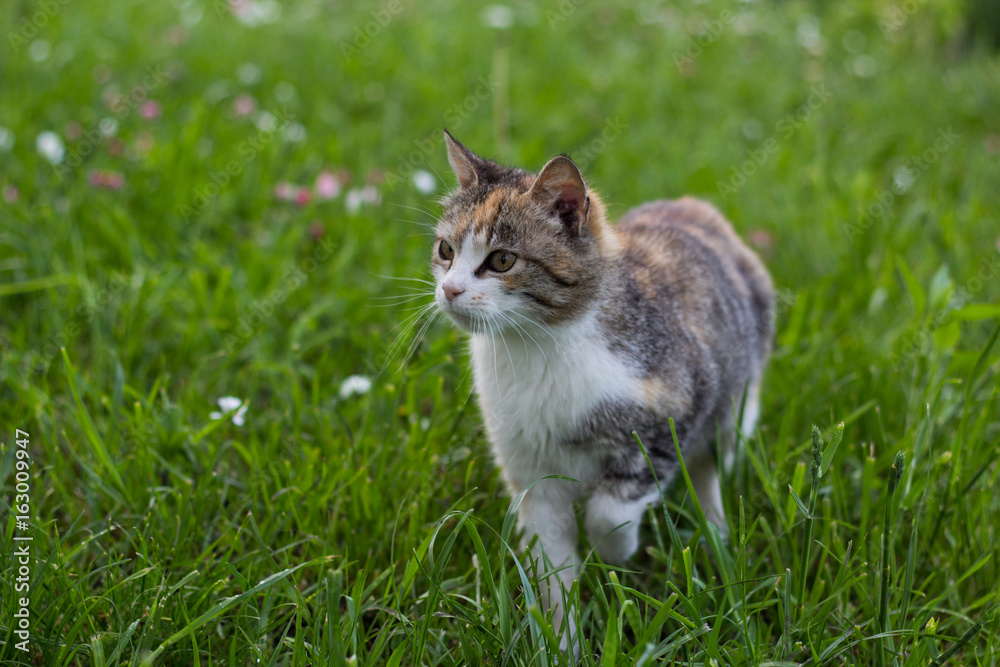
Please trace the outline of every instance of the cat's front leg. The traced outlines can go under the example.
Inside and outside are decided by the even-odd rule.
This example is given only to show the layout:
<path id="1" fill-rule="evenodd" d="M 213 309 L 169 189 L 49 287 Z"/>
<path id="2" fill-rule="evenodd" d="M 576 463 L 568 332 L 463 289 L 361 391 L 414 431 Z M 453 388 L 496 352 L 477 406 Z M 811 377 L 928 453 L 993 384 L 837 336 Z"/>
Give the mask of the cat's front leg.
<path id="1" fill-rule="evenodd" d="M 518 513 L 518 523 L 523 532 L 524 544 L 532 543 L 531 555 L 539 578 L 539 591 L 543 609 L 553 611 L 553 624 L 561 640 L 560 645 L 563 650 L 574 643 L 575 625 L 567 613 L 563 600 L 568 594 L 577 576 L 579 561 L 576 549 L 578 531 L 573 506 L 576 494 L 568 488 L 569 482 L 561 480 L 541 480 L 526 493 Z"/>
<path id="2" fill-rule="evenodd" d="M 605 562 L 621 564 L 634 554 L 639 544 L 639 529 L 643 515 L 649 503 L 657 499 L 658 493 L 653 489 L 637 499 L 623 500 L 613 494 L 598 490 L 588 500 L 585 524 L 590 542 Z"/>

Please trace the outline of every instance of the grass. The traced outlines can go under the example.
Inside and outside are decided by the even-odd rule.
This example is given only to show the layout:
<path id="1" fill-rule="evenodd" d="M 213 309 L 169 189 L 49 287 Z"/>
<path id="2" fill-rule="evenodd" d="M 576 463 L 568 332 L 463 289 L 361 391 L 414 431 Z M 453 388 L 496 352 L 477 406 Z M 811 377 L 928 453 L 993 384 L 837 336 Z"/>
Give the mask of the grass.
<path id="1" fill-rule="evenodd" d="M 781 294 L 774 354 L 766 379 L 761 426 L 723 482 L 732 538 L 717 541 L 680 480 L 649 515 L 642 552 L 625 568 L 604 567 L 591 555 L 578 588 L 583 664 L 828 665 L 994 665 L 1000 657 L 997 604 L 1000 575 L 998 260 L 1000 60 L 963 42 L 961 5 L 952 0 L 921 3 L 904 15 L 890 2 L 701 4 L 695 10 L 644 3 L 510 4 L 511 15 L 465 2 L 336 6 L 304 2 L 281 5 L 278 19 L 248 27 L 219 2 L 128 2 L 6 3 L 0 9 L 7 35 L 0 60 L 0 188 L 0 403 L 3 555 L 0 559 L 0 663 L 48 665 L 564 664 L 518 557 L 509 503 L 491 460 L 471 390 L 462 336 L 444 326 L 401 327 L 426 275 L 435 197 L 452 185 L 439 133 L 445 125 L 468 146 L 503 161 L 534 168 L 561 151 L 575 155 L 617 215 L 641 201 L 690 193 L 714 201 L 767 260 Z M 18 651 L 19 569 L 13 536 L 30 535 L 30 646 Z M 333 200 L 285 201 L 279 183 L 311 185 L 325 169 L 353 178 Z M 30 530 L 16 530 L 17 450 L 30 453 Z M 248 402 L 243 425 L 209 416 L 231 394 Z M 35 149 L 45 130 L 61 136 L 66 152 L 57 168 Z M 371 378 L 371 391 L 340 395 L 340 383 L 353 374 Z M 408 174 L 417 167 L 434 176 L 437 192 L 421 194 Z"/>

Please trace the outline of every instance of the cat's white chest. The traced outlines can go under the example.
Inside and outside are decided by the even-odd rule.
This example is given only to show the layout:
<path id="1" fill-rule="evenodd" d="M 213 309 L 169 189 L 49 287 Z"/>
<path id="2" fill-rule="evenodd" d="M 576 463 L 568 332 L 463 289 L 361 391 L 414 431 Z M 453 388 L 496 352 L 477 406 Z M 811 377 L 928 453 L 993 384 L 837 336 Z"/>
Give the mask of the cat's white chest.
<path id="1" fill-rule="evenodd" d="M 479 335 L 472 337 L 472 353 L 477 392 L 494 452 L 507 480 L 519 487 L 547 474 L 565 475 L 584 481 L 601 476 L 599 452 L 588 451 L 586 443 L 564 444 L 567 439 L 577 436 L 588 414 L 603 402 L 635 399 L 639 380 L 627 361 L 609 349 L 592 319 L 585 318 L 576 324 L 523 337 L 516 332 L 507 334 L 505 339 Z"/>

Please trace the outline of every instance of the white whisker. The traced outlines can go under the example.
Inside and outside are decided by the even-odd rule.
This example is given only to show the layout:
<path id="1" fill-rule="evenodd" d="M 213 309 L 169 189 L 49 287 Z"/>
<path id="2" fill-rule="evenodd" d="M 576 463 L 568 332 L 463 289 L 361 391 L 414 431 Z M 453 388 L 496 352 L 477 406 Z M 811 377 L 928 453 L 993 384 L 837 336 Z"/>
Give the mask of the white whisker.
<path id="1" fill-rule="evenodd" d="M 526 355 L 528 352 L 527 340 L 525 338 L 525 334 L 535 344 L 539 352 L 542 356 L 544 364 L 548 367 L 548 359 L 543 348 L 525 328 L 510 317 L 510 315 L 506 313 L 500 313 L 506 322 L 508 322 L 521 339 Z"/>
<path id="2" fill-rule="evenodd" d="M 379 371 L 380 375 L 399 351 L 406 336 L 413 330 L 423 317 L 435 309 L 437 303 L 433 302 L 420 307 L 415 314 L 409 316 L 390 330 L 389 333 L 402 326 L 402 329 L 389 348 L 386 354 L 386 365 Z M 409 358 L 410 354 L 415 347 L 424 331 L 439 311 L 435 311 L 421 327 L 416 337 L 409 347 L 406 355 L 400 366 L 400 371 L 404 367 Z"/>
<path id="3" fill-rule="evenodd" d="M 499 380 L 499 372 L 497 363 L 496 346 L 494 335 L 490 323 L 486 320 L 486 316 L 484 314 L 484 323 L 490 335 L 490 338 L 492 342 L 493 354 L 493 366 L 498 397 L 502 397 Z"/>
<path id="4" fill-rule="evenodd" d="M 436 281 L 430 278 L 406 277 L 389 276 L 378 274 L 370 274 L 376 277 L 391 280 L 417 282 L 429 285 L 436 287 Z"/>
<path id="5" fill-rule="evenodd" d="M 564 350 L 562 343 L 553 335 L 549 328 L 537 322 L 524 314 L 514 311 L 510 311 L 510 314 L 518 316 L 530 324 L 535 329 L 543 332 L 550 337 L 554 344 L 560 351 Z"/>
<path id="6" fill-rule="evenodd" d="M 511 367 L 515 387 L 517 383 L 516 366 L 511 355 L 504 336 L 503 335 L 502 331 L 498 331 L 499 336 L 504 345 Z M 503 316 L 502 311 L 499 315 Z"/>

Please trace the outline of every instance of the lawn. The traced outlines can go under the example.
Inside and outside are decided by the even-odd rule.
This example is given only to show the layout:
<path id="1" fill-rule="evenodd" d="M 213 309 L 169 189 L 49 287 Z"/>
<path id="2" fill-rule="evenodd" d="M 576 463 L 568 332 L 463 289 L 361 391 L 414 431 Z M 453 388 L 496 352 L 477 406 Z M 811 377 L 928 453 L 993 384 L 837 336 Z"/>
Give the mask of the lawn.
<path id="1" fill-rule="evenodd" d="M 569 153 L 617 216 L 642 201 L 692 194 L 714 202 L 766 261 L 778 289 L 777 331 L 758 430 L 723 479 L 732 538 L 714 541 L 681 479 L 649 513 L 642 550 L 626 568 L 604 566 L 592 553 L 577 588 L 582 665 L 612 665 L 994 665 L 1000 662 L 1000 384 L 1000 56 L 969 36 L 967 7 L 957 0 L 846 2 L 563 3 L 487 5 L 455 1 L 355 3 L 195 0 L 88 2 L 14 0 L 0 6 L 5 43 L 0 48 L 0 530 L 0 665 L 569 665 L 535 600 L 532 573 L 523 571 L 507 497 L 491 459 L 472 390 L 465 340 L 441 319 L 423 317 L 437 199 L 454 186 L 441 135 L 445 126 L 468 147 L 504 163 L 539 169 L 553 154 Z"/>

